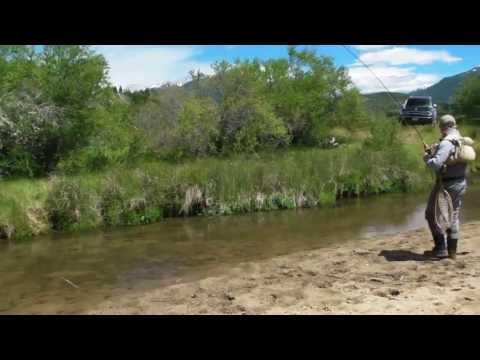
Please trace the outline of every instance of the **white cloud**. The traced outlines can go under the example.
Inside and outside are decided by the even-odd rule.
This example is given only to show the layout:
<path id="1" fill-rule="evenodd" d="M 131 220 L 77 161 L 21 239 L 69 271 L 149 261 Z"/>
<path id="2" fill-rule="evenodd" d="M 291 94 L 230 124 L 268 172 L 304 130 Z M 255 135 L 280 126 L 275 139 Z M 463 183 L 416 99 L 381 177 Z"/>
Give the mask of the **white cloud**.
<path id="1" fill-rule="evenodd" d="M 390 45 L 354 45 L 354 48 L 361 51 L 372 51 L 387 48 L 392 46 Z"/>
<path id="2" fill-rule="evenodd" d="M 200 52 L 200 48 L 193 46 L 154 46 L 132 45 L 109 45 L 107 46 L 93 46 L 95 50 L 104 55 L 108 62 L 110 68 L 109 73 L 110 80 L 114 85 L 121 86 L 125 88 L 139 89 L 169 82 L 183 82 L 188 79 L 190 70 L 198 70 L 211 75 L 212 70 L 209 62 L 200 61 L 195 58 Z"/>
<path id="3" fill-rule="evenodd" d="M 432 85 L 440 80 L 441 76 L 430 71 L 418 72 L 416 66 L 427 66 L 439 62 L 448 64 L 457 62 L 463 60 L 459 57 L 455 56 L 444 50 L 428 50 L 404 46 L 378 45 L 358 45 L 354 47 L 361 51 L 359 57 L 364 63 L 368 64 L 370 69 L 379 77 L 390 91 L 407 92 L 420 88 L 424 88 Z M 367 93 L 381 91 L 386 91 L 375 77 L 360 61 L 357 61 L 349 67 L 349 72 L 353 82 L 362 92 Z"/>
<path id="4" fill-rule="evenodd" d="M 411 64 L 424 65 L 431 64 L 435 62 L 453 63 L 462 60 L 460 57 L 452 56 L 449 52 L 442 50 L 426 50 L 404 47 L 394 47 L 377 51 L 372 51 L 366 52 L 360 55 L 360 59 L 367 64 L 386 64 L 395 66 L 402 65 Z"/>
<path id="5" fill-rule="evenodd" d="M 119 45 L 117 46 L 93 46 L 96 50 L 105 56 L 109 64 L 110 69 L 109 73 L 112 83 L 118 86 L 127 87 L 138 89 L 162 84 L 166 82 L 183 82 L 188 79 L 190 70 L 199 70 L 210 75 L 213 71 L 209 62 L 197 59 L 203 48 L 199 46 L 154 46 L 132 45 Z M 363 61 L 369 64 L 371 69 L 378 75 L 391 91 L 407 92 L 415 89 L 429 86 L 440 80 L 440 76 L 432 73 L 418 73 L 414 67 L 407 67 L 403 65 L 427 65 L 437 61 L 450 63 L 462 60 L 442 50 L 425 50 L 408 47 L 381 45 L 357 45 L 356 48 L 362 51 L 360 57 Z M 358 63 L 349 66 L 350 76 L 357 87 L 363 92 L 372 92 L 384 90 L 375 77 L 362 65 Z M 224 47 L 236 47 L 236 45 L 227 45 Z"/>
<path id="6" fill-rule="evenodd" d="M 370 68 L 382 81 L 390 91 L 399 92 L 407 92 L 430 86 L 439 81 L 442 77 L 436 74 L 418 73 L 411 67 L 407 68 L 388 66 L 370 66 Z M 381 84 L 369 70 L 363 66 L 353 66 L 349 68 L 349 74 L 354 84 L 359 88 L 361 92 L 366 93 L 376 92 L 385 90 Z"/>

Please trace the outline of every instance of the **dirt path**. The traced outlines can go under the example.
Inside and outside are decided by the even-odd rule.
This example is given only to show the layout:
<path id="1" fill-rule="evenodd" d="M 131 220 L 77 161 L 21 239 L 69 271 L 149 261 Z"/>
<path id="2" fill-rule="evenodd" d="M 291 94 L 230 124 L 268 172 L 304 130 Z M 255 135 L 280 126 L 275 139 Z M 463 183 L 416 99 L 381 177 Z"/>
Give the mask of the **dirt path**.
<path id="1" fill-rule="evenodd" d="M 427 260 L 420 254 L 432 245 L 426 229 L 385 237 L 358 241 L 336 247 L 292 254 L 260 262 L 244 263 L 225 271 L 224 275 L 152 290 L 141 295 L 133 294 L 108 300 L 87 312 L 91 314 L 480 314 L 480 222 L 462 225 L 462 237 L 457 260 Z"/>

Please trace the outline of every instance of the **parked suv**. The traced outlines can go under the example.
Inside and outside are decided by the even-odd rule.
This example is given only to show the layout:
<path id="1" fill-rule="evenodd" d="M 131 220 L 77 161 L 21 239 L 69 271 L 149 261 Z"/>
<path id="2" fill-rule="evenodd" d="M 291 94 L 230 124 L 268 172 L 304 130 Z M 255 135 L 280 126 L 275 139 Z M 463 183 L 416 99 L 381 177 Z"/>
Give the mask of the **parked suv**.
<path id="1" fill-rule="evenodd" d="M 432 103 L 432 98 L 429 96 L 410 96 L 405 102 L 402 106 L 400 113 L 400 120 L 402 124 L 411 124 L 415 125 L 420 124 L 435 124 L 437 119 L 437 105 Z"/>

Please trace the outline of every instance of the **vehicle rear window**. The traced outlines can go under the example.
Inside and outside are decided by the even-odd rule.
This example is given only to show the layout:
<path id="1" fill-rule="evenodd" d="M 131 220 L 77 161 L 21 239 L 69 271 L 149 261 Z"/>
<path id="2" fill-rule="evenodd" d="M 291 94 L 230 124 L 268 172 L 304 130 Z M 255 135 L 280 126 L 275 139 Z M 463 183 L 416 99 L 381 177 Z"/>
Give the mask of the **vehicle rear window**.
<path id="1" fill-rule="evenodd" d="M 412 99 L 408 99 L 407 106 L 409 107 L 426 106 L 430 106 L 430 101 L 429 99 L 413 98 Z"/>

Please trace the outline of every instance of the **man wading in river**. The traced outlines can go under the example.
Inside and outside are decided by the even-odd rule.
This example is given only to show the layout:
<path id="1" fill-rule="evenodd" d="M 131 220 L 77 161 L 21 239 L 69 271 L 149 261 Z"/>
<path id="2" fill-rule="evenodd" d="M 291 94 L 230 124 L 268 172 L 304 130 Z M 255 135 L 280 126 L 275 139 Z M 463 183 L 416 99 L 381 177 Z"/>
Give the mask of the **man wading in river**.
<path id="1" fill-rule="evenodd" d="M 430 251 L 426 251 L 424 255 L 440 258 L 451 257 L 453 260 L 456 256 L 457 244 L 459 237 L 459 213 L 461 204 L 461 200 L 466 191 L 467 185 L 465 176 L 467 164 L 461 163 L 449 164 L 449 161 L 455 152 L 455 146 L 452 141 L 461 137 L 459 131 L 457 130 L 455 118 L 450 115 L 445 115 L 440 119 L 439 126 L 442 137 L 438 146 L 434 152 L 426 151 L 424 156 L 424 160 L 428 166 L 434 170 L 437 176 L 437 180 L 429 198 L 425 214 L 434 242 L 434 248 Z M 435 216 L 435 205 L 437 193 L 441 188 L 442 184 L 444 189 L 448 192 L 451 198 L 453 207 L 453 213 L 451 227 L 447 229 L 446 234 L 436 221 Z"/>

